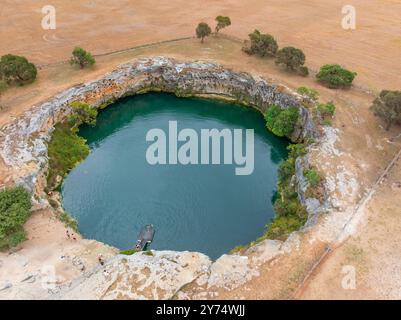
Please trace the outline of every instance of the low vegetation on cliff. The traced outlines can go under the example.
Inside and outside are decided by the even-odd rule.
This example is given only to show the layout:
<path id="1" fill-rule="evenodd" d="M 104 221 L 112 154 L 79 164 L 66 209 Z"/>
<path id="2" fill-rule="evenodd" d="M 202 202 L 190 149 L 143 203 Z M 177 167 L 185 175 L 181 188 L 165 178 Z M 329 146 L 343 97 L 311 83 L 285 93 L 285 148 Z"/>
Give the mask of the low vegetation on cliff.
<path id="1" fill-rule="evenodd" d="M 287 109 L 282 109 L 276 105 L 270 106 L 265 114 L 266 125 L 268 129 L 276 135 L 280 137 L 290 137 L 293 132 L 299 116 L 299 110 L 295 107 L 291 107 Z"/>
<path id="2" fill-rule="evenodd" d="M 30 214 L 31 204 L 29 193 L 22 187 L 16 187 L 12 188 L 7 188 L 0 191 L 0 250 L 5 250 L 14 247 L 26 239 L 25 230 L 24 232 L 23 226 Z"/>
<path id="3" fill-rule="evenodd" d="M 284 240 L 293 232 L 300 229 L 306 222 L 308 215 L 306 209 L 299 201 L 295 186 L 292 180 L 295 174 L 295 162 L 297 158 L 306 154 L 306 147 L 302 144 L 293 144 L 288 147 L 289 153 L 288 159 L 280 165 L 278 173 L 278 191 L 276 200 L 274 204 L 275 212 L 276 213 L 271 223 L 266 226 L 267 230 L 263 236 L 256 241 L 258 242 L 267 239 L 273 239 Z"/>
<path id="4" fill-rule="evenodd" d="M 48 189 L 52 189 L 57 188 L 62 178 L 80 162 L 88 156 L 89 152 L 89 148 L 86 143 L 86 140 L 77 135 L 79 125 L 83 124 L 96 125 L 97 110 L 93 108 L 90 105 L 77 101 L 70 104 L 73 111 L 73 113 L 67 122 L 57 124 L 54 131 L 48 146 L 49 167 L 48 176 Z"/>

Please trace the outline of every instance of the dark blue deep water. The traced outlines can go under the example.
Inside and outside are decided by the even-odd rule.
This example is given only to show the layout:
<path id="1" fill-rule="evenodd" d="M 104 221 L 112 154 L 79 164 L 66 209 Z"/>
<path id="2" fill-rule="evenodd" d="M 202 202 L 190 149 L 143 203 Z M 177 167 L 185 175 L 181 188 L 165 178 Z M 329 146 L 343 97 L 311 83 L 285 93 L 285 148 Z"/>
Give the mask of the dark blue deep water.
<path id="1" fill-rule="evenodd" d="M 91 150 L 90 155 L 67 176 L 62 186 L 63 206 L 79 223 L 79 230 L 84 237 L 98 240 L 122 249 L 132 248 L 141 227 L 147 224 L 154 224 L 156 232 L 151 248 L 159 250 L 164 249 L 198 251 L 215 258 L 237 246 L 247 244 L 263 234 L 265 226 L 274 216 L 272 203 L 276 189 L 278 166 L 287 155 L 286 149 L 287 141 L 276 137 L 267 131 L 262 115 L 250 108 L 208 100 L 179 98 L 169 94 L 156 93 L 125 98 L 99 113 L 96 127 L 82 127 L 79 134 L 87 140 Z M 160 128 L 168 132 L 168 123 L 171 119 L 178 122 L 178 129 L 189 128 L 195 129 L 200 136 L 200 129 L 255 129 L 255 168 L 253 174 L 246 176 L 235 176 L 235 165 L 150 165 L 146 160 L 146 150 L 151 143 L 145 140 L 148 129 Z"/>

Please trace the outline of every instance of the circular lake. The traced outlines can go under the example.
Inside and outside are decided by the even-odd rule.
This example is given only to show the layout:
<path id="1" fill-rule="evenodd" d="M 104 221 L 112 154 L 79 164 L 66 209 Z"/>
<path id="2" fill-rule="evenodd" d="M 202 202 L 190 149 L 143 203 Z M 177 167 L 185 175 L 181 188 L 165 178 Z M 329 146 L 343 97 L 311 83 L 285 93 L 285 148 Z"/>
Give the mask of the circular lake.
<path id="1" fill-rule="evenodd" d="M 276 190 L 278 165 L 287 157 L 287 140 L 279 138 L 268 132 L 262 115 L 251 108 L 211 100 L 179 98 L 171 94 L 153 93 L 123 99 L 100 112 L 95 127 L 82 126 L 79 133 L 87 140 L 91 150 L 90 156 L 67 175 L 62 186 L 63 208 L 79 221 L 79 232 L 86 238 L 98 240 L 123 250 L 133 248 L 140 230 L 144 225 L 153 224 L 156 231 L 151 248 L 158 250 L 199 251 L 215 259 L 238 245 L 245 245 L 262 235 L 266 225 L 274 217 L 273 202 Z M 236 168 L 244 166 L 235 164 L 192 164 L 186 165 L 180 164 L 152 165 L 147 161 L 146 152 L 153 142 L 145 141 L 149 130 L 159 128 L 165 131 L 168 143 L 169 121 L 177 121 L 178 131 L 187 128 L 193 129 L 201 136 L 201 129 L 243 129 L 243 155 L 245 155 L 245 129 L 254 129 L 254 172 L 249 175 L 236 175 Z M 178 148 L 185 143 L 178 141 Z"/>

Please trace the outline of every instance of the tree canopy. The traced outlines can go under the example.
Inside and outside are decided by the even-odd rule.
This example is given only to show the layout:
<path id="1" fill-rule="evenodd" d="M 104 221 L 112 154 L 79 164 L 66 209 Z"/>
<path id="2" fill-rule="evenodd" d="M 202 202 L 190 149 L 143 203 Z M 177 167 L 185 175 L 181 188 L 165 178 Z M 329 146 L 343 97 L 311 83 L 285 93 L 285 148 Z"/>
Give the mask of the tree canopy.
<path id="1" fill-rule="evenodd" d="M 217 16 L 215 20 L 216 20 L 217 24 L 215 29 L 217 34 L 219 31 L 220 30 L 231 25 L 231 21 L 229 17 L 227 16 L 219 16 L 221 15 Z"/>
<path id="2" fill-rule="evenodd" d="M 351 86 L 353 81 L 357 74 L 341 67 L 342 66 L 335 64 L 330 65 L 326 65 L 322 66 L 319 72 L 316 76 L 319 82 L 330 88 L 336 89 L 339 88 L 346 88 Z"/>
<path id="3" fill-rule="evenodd" d="M 34 64 L 30 63 L 25 57 L 9 54 L 8 54 L 1 57 L 0 62 L 0 80 L 4 81 L 8 84 L 13 84 L 22 85 L 33 82 L 36 78 L 37 74 L 37 69 Z"/>
<path id="4" fill-rule="evenodd" d="M 200 38 L 202 43 L 204 42 L 204 38 L 210 35 L 212 31 L 211 30 L 210 26 L 206 23 L 203 22 L 199 23 L 196 29 L 196 32 L 197 38 Z"/>
<path id="5" fill-rule="evenodd" d="M 289 137 L 293 132 L 299 116 L 298 108 L 294 107 L 290 107 L 287 109 L 282 109 L 276 105 L 271 105 L 268 109 L 265 115 L 266 124 L 267 128 L 271 131 L 276 135 L 282 137 L 286 136 Z"/>
<path id="6" fill-rule="evenodd" d="M 305 61 L 305 56 L 302 50 L 292 47 L 287 47 L 280 49 L 277 53 L 276 64 L 280 65 L 284 65 L 288 70 L 293 71 L 298 71 L 300 67 L 304 65 Z"/>
<path id="7" fill-rule="evenodd" d="M 259 30 L 255 30 L 254 32 L 249 34 L 249 45 L 247 42 L 243 50 L 249 54 L 255 54 L 262 57 L 269 56 L 275 56 L 278 49 L 278 45 L 276 41 L 272 35 L 268 34 L 262 34 Z"/>
<path id="8" fill-rule="evenodd" d="M 401 123 L 401 91 L 393 91 L 383 90 L 380 94 L 374 101 L 371 107 L 371 109 L 375 115 L 379 117 L 384 120 L 386 124 L 385 129 L 389 130 L 393 124 Z"/>
<path id="9" fill-rule="evenodd" d="M 88 66 L 95 64 L 95 60 L 91 53 L 90 53 L 79 47 L 77 47 L 73 50 L 70 62 L 71 65 L 77 65 L 82 69 Z"/>

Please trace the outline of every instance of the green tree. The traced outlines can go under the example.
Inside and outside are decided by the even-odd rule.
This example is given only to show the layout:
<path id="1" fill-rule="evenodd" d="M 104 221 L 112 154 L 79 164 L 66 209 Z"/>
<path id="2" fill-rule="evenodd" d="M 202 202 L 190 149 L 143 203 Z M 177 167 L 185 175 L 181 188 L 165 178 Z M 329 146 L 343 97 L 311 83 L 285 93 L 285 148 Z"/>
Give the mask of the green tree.
<path id="1" fill-rule="evenodd" d="M 227 16 L 217 16 L 215 20 L 216 20 L 217 24 L 215 30 L 217 34 L 219 31 L 220 30 L 231 25 L 231 21 L 229 17 Z"/>
<path id="2" fill-rule="evenodd" d="M 210 26 L 206 23 L 202 22 L 197 26 L 196 31 L 197 38 L 200 38 L 202 43 L 204 42 L 204 38 L 210 35 L 212 31 L 211 30 Z"/>
<path id="3" fill-rule="evenodd" d="M 243 48 L 244 51 L 249 54 L 255 54 L 262 57 L 269 56 L 275 56 L 278 49 L 278 45 L 276 41 L 272 35 L 268 34 L 262 34 L 259 30 L 255 30 L 253 33 L 249 34 L 249 42 L 247 42 Z"/>
<path id="4" fill-rule="evenodd" d="M 285 136 L 289 137 L 293 132 L 299 116 L 299 112 L 298 108 L 294 107 L 290 107 L 286 109 L 282 109 L 276 105 L 270 106 L 265 115 L 266 124 L 267 128 L 271 131 L 276 135 L 281 137 Z"/>
<path id="5" fill-rule="evenodd" d="M 305 56 L 302 50 L 292 47 L 287 47 L 280 49 L 277 53 L 277 57 L 275 63 L 278 65 L 284 65 L 287 69 L 288 70 L 293 71 L 297 71 L 301 68 L 300 67 L 304 65 L 305 61 Z"/>
<path id="6" fill-rule="evenodd" d="M 321 67 L 319 72 L 316 76 L 319 82 L 330 88 L 336 89 L 339 88 L 347 88 L 351 86 L 353 81 L 357 74 L 341 67 L 340 65 L 334 64 L 332 65 L 325 65 Z"/>
<path id="7" fill-rule="evenodd" d="M 34 64 L 30 63 L 25 57 L 8 54 L 1 57 L 0 62 L 0 79 L 4 81 L 8 84 L 13 84 L 22 85 L 33 82 L 36 78 L 37 74 L 37 69 Z"/>
<path id="8" fill-rule="evenodd" d="M 73 65 L 77 65 L 82 69 L 88 66 L 95 64 L 95 60 L 91 53 L 90 53 L 79 47 L 75 47 L 72 53 L 72 55 L 70 60 L 70 64 Z"/>
<path id="9" fill-rule="evenodd" d="M 0 249 L 6 249 L 14 246 L 25 240 L 25 233 L 23 226 L 30 214 L 31 204 L 29 193 L 22 187 L 15 187 L 11 188 L 7 188 L 1 191 L 0 192 Z"/>
<path id="10" fill-rule="evenodd" d="M 389 130 L 393 124 L 397 123 L 401 123 L 401 91 L 395 91 L 383 90 L 380 94 L 374 101 L 371 107 L 371 109 L 375 115 L 379 117 L 385 121 L 385 129 Z"/>

